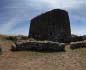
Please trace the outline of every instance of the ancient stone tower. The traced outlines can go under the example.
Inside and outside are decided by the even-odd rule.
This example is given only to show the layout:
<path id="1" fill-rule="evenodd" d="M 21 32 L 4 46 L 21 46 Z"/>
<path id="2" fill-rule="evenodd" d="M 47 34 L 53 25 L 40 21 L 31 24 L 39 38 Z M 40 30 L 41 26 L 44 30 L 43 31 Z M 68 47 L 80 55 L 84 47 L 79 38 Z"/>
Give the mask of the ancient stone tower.
<path id="1" fill-rule="evenodd" d="M 68 12 L 60 9 L 55 9 L 50 11 L 49 11 L 40 15 L 36 17 L 31 20 L 30 28 L 29 37 L 32 37 L 38 40 L 44 40 L 57 41 L 62 42 L 69 41 L 69 40 L 71 36 L 70 22 L 69 19 Z"/>

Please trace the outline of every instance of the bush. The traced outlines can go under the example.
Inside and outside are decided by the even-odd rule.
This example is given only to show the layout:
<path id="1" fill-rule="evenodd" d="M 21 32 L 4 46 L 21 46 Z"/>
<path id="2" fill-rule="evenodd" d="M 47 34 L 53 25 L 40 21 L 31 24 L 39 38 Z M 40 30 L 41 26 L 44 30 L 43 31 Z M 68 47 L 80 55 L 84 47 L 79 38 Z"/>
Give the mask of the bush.
<path id="1" fill-rule="evenodd" d="M 7 37 L 7 40 L 15 41 L 16 43 L 17 39 L 17 38 L 12 36 L 8 36 L 10 37 Z"/>

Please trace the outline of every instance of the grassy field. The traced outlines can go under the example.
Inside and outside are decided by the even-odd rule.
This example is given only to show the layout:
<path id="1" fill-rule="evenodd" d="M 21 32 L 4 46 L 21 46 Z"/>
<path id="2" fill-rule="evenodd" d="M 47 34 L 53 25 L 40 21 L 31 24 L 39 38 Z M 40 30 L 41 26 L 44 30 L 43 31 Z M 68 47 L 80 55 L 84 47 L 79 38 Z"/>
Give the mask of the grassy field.
<path id="1" fill-rule="evenodd" d="M 40 52 L 30 52 L 32 51 L 26 52 L 12 52 L 10 51 L 11 47 L 11 46 L 13 43 L 13 42 L 8 40 L 4 40 L 0 42 L 0 45 L 3 50 L 2 51 L 2 52 L 0 56 L 0 70 L 86 70 L 86 48 L 83 48 L 72 50 L 69 48 L 69 45 L 66 45 L 66 52 L 56 52 L 50 53 L 46 52 L 48 53 Z"/>

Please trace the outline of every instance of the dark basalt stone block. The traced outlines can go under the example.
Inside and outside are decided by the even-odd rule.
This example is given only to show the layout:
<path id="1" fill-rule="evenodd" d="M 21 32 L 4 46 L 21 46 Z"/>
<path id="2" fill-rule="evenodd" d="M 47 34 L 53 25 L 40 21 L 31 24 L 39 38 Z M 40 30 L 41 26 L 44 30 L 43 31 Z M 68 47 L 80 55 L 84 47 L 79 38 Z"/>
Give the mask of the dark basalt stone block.
<path id="1" fill-rule="evenodd" d="M 30 26 L 29 37 L 31 37 L 37 40 L 48 40 L 52 41 L 65 42 L 69 42 L 71 38 L 70 39 L 71 35 L 70 23 L 69 19 L 68 12 L 64 10 L 59 9 L 55 9 L 50 11 L 49 11 L 38 16 L 32 19 L 31 22 Z"/>

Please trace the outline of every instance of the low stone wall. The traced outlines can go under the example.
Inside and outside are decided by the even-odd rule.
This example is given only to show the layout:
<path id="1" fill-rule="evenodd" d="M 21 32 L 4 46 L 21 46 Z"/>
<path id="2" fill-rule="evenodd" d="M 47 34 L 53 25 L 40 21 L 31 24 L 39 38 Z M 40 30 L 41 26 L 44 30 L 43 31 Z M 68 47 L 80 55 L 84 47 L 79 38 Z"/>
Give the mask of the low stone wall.
<path id="1" fill-rule="evenodd" d="M 73 49 L 84 48 L 86 48 L 86 43 L 74 43 L 76 44 L 71 44 L 70 48 Z"/>
<path id="2" fill-rule="evenodd" d="M 76 37 L 71 37 L 71 42 L 75 42 L 82 41 L 84 40 L 82 36 L 74 36 Z"/>
<path id="3" fill-rule="evenodd" d="M 59 51 L 65 51 L 65 45 L 64 44 L 56 43 L 46 43 L 32 42 L 25 42 L 27 43 L 16 44 L 16 46 L 12 46 L 12 49 L 10 50 L 15 51 L 46 51 L 44 52 L 52 51 L 50 52 L 54 51 L 52 52 L 56 51 L 58 52 Z"/>

